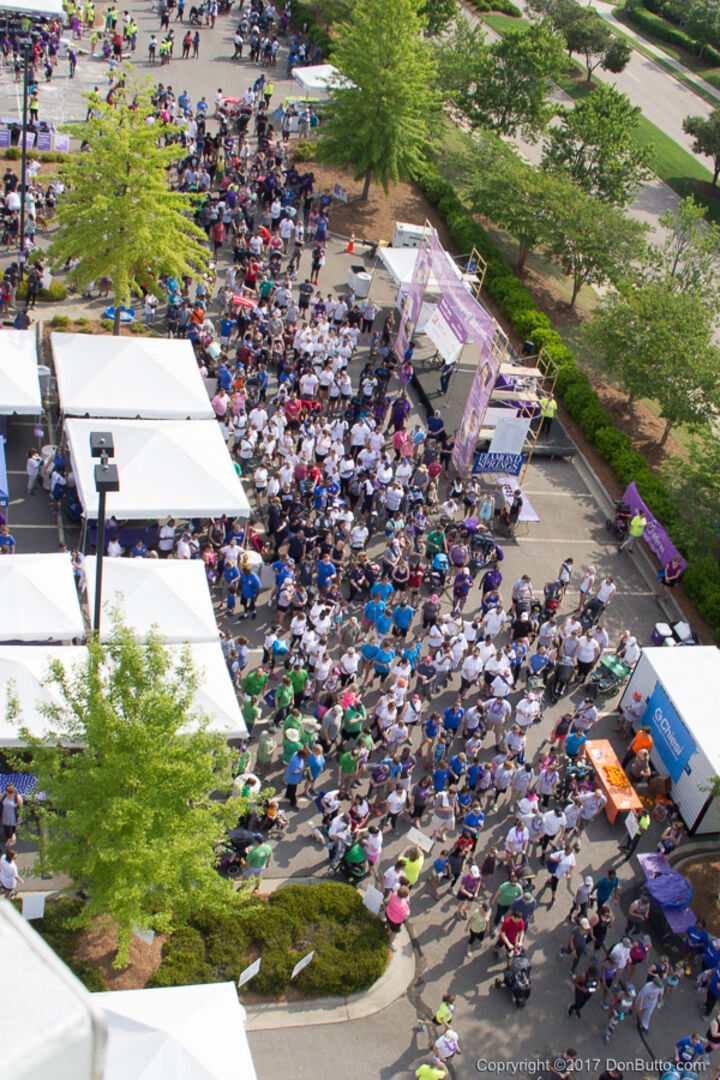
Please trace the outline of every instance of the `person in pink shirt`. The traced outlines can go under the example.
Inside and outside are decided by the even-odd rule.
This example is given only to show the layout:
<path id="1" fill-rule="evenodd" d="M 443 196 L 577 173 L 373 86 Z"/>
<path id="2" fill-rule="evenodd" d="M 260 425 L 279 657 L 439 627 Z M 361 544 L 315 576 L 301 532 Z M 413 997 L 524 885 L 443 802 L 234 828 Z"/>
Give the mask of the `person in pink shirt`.
<path id="1" fill-rule="evenodd" d="M 385 909 L 385 915 L 390 935 L 390 947 L 394 952 L 397 948 L 393 941 L 411 912 L 408 900 L 409 890 L 406 886 L 400 886 L 396 892 L 391 894 Z"/>

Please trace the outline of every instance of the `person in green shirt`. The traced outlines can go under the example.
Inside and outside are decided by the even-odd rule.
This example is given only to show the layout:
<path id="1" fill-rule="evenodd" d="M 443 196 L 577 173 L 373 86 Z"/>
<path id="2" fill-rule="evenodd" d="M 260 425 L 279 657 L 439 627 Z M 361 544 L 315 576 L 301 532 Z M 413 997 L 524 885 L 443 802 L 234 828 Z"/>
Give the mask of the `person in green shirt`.
<path id="1" fill-rule="evenodd" d="M 429 1063 L 423 1063 L 415 1072 L 415 1076 L 420 1080 L 442 1080 L 449 1075 L 447 1067 L 439 1060 Z"/>
<path id="2" fill-rule="evenodd" d="M 342 794 L 349 795 L 353 783 L 353 779 L 357 771 L 358 762 L 360 755 L 360 750 L 356 747 L 351 750 L 347 751 L 340 756 L 339 763 L 338 786 Z"/>
<path id="3" fill-rule="evenodd" d="M 274 719 L 274 723 L 275 727 L 285 720 L 289 709 L 293 702 L 294 692 L 290 676 L 284 675 L 281 680 L 275 691 L 275 706 L 277 710 Z"/>
<path id="4" fill-rule="evenodd" d="M 294 694 L 294 703 L 297 708 L 300 708 L 305 692 L 306 685 L 309 679 L 309 674 L 304 668 L 299 667 L 291 670 L 289 675 Z"/>
<path id="5" fill-rule="evenodd" d="M 272 855 L 272 849 L 270 843 L 264 842 L 253 846 L 247 853 L 246 858 L 246 862 L 243 874 L 243 879 L 261 878 L 264 871 L 271 861 Z M 258 884 L 255 891 L 259 891 L 259 886 Z"/>
<path id="6" fill-rule="evenodd" d="M 271 732 L 267 730 L 263 730 L 259 736 L 256 757 L 256 771 L 259 776 L 264 778 L 270 770 L 276 745 L 275 741 Z"/>
<path id="7" fill-rule="evenodd" d="M 345 736 L 354 738 L 361 732 L 367 715 L 365 707 L 361 702 L 356 702 L 347 707 L 343 716 L 343 732 Z"/>
<path id="8" fill-rule="evenodd" d="M 426 541 L 426 552 L 428 561 L 432 561 L 433 556 L 437 554 L 441 551 L 447 552 L 447 544 L 444 530 L 440 529 L 434 529 L 428 535 Z"/>
<path id="9" fill-rule="evenodd" d="M 410 889 L 417 883 L 424 864 L 424 856 L 422 852 L 419 848 L 413 846 L 405 850 L 401 856 L 405 861 L 405 867 L 403 872 L 408 882 Z"/>
<path id="10" fill-rule="evenodd" d="M 501 921 L 505 916 L 515 900 L 519 899 L 523 891 L 522 886 L 518 883 L 517 878 L 515 873 L 511 873 L 507 881 L 500 885 L 490 903 L 497 905 L 493 922 L 493 926 L 498 926 Z"/>
<path id="11" fill-rule="evenodd" d="M 249 673 L 245 678 L 243 682 L 243 688 L 247 695 L 258 697 L 261 693 L 267 682 L 270 674 L 261 668 L 256 669 L 258 670 Z"/>
<path id="12" fill-rule="evenodd" d="M 283 722 L 283 731 L 293 728 L 299 732 L 302 730 L 302 715 L 298 709 L 293 708 Z"/>
<path id="13" fill-rule="evenodd" d="M 253 695 L 249 695 L 245 700 L 242 707 L 242 713 L 248 733 L 252 734 L 253 727 L 260 715 L 261 711 L 257 704 L 257 697 Z"/>

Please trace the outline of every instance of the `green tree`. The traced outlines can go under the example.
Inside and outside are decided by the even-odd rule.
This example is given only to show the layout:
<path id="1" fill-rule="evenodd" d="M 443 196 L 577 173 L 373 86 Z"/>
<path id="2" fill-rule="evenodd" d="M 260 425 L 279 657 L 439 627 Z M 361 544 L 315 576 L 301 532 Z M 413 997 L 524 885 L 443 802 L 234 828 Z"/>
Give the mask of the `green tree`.
<path id="1" fill-rule="evenodd" d="M 626 41 L 613 34 L 606 21 L 593 8 L 583 8 L 579 6 L 578 16 L 562 28 L 567 44 L 568 53 L 581 53 L 584 57 L 587 70 L 587 82 L 591 81 L 593 71 L 600 66 L 615 73 L 622 72 L 629 61 L 633 47 Z"/>
<path id="2" fill-rule="evenodd" d="M 688 116 L 683 122 L 683 130 L 694 138 L 692 149 L 694 153 L 709 156 L 713 163 L 713 171 L 712 184 L 716 186 L 720 175 L 720 105 L 707 116 Z"/>
<path id="3" fill-rule="evenodd" d="M 81 289 L 98 278 L 111 279 L 116 310 L 115 333 L 119 333 L 120 305 L 128 303 L 132 294 L 140 295 L 143 287 L 163 296 L 157 283 L 160 273 L 195 276 L 207 268 L 209 253 L 206 234 L 192 220 L 194 205 L 190 195 L 169 189 L 167 170 L 178 158 L 177 144 L 163 146 L 163 124 L 146 122 L 156 113 L 150 101 L 148 84 L 132 86 L 127 97 L 114 106 L 92 99 L 93 114 L 86 122 L 73 125 L 72 135 L 87 144 L 87 153 L 74 154 L 58 168 L 65 190 L 57 202 L 57 230 L 48 252 L 54 266 L 62 265 L 68 260 L 79 260 L 73 275 Z"/>
<path id="4" fill-rule="evenodd" d="M 720 351 L 713 343 L 713 326 L 712 311 L 707 303 L 693 294 L 674 291 L 668 282 L 651 282 L 642 286 L 628 289 L 610 299 L 596 312 L 586 332 L 590 341 L 602 356 L 605 367 L 617 376 L 629 397 L 648 397 L 657 402 L 666 425 L 660 445 L 665 445 L 672 427 L 681 424 L 693 429 L 709 428 L 720 416 Z"/>
<path id="5" fill-rule="evenodd" d="M 224 739 L 206 730 L 207 720 L 194 706 L 194 694 L 203 677 L 185 652 L 178 663 L 157 635 L 141 642 L 117 620 L 111 643 L 90 642 L 87 661 L 77 672 L 67 673 L 58 660 L 51 663 L 47 681 L 62 704 L 43 706 L 50 733 L 42 741 L 25 730 L 19 717 L 21 736 L 31 749 L 31 767 L 52 811 L 44 816 L 46 835 L 41 857 L 42 868 L 65 875 L 88 897 L 81 917 L 86 924 L 93 916 L 109 914 L 118 928 L 117 966 L 125 966 L 134 928 L 166 931 L 184 920 L 198 906 L 222 911 L 230 889 L 213 868 L 213 849 L 227 825 L 236 819 L 238 809 L 209 798 L 229 760 Z M 62 744 L 82 747 L 69 753 Z"/>
<path id="6" fill-rule="evenodd" d="M 716 0 L 683 0 L 681 15 L 683 27 L 687 34 L 695 40 L 700 47 L 699 54 L 701 57 L 706 46 L 720 42 L 720 6 Z"/>
<path id="7" fill-rule="evenodd" d="M 714 433 L 707 432 L 699 438 L 691 440 L 687 457 L 671 456 L 663 467 L 663 473 L 678 511 L 678 519 L 675 528 L 689 550 L 695 552 L 700 557 L 711 557 L 717 552 L 720 527 L 720 442 Z"/>
<path id="8" fill-rule="evenodd" d="M 572 108 L 559 109 L 562 124 L 549 129 L 542 164 L 547 171 L 567 176 L 586 192 L 617 206 L 625 206 L 631 202 L 639 184 L 651 176 L 652 149 L 637 147 L 634 137 L 642 112 L 631 104 L 627 96 L 602 83 Z"/>
<path id="9" fill-rule="evenodd" d="M 628 275 L 634 262 L 640 257 L 644 249 L 642 237 L 646 226 L 626 217 L 622 211 L 595 197 L 589 196 L 572 184 L 567 184 L 564 198 L 556 204 L 548 225 L 549 238 L 547 242 L 548 250 L 558 261 L 573 283 L 570 307 L 574 308 L 578 294 L 584 284 L 617 283 Z"/>
<path id="10" fill-rule="evenodd" d="M 306 6 L 309 13 L 319 25 L 328 30 L 336 23 L 348 17 L 352 10 L 355 0 L 312 0 Z"/>
<path id="11" fill-rule="evenodd" d="M 433 118 L 441 103 L 435 89 L 435 64 L 429 44 L 423 38 L 425 23 L 419 12 L 419 0 L 365 0 L 355 6 L 349 20 L 337 27 L 337 44 L 332 59 L 349 84 L 333 90 L 323 109 L 324 119 L 318 144 L 318 156 L 328 163 L 345 168 L 352 167 L 356 179 L 365 181 L 361 197 L 366 200 L 373 177 L 387 193 L 389 182 L 411 177 L 420 171 L 432 145 Z"/>
<path id="12" fill-rule="evenodd" d="M 465 25 L 458 27 L 454 36 L 439 49 L 439 72 L 443 92 L 465 115 L 474 128 L 482 127 L 511 137 L 519 133 L 528 140 L 537 140 L 555 111 L 548 103 L 551 81 L 558 78 L 565 64 L 563 42 L 547 23 L 536 23 L 524 28 L 506 32 L 499 40 L 487 47 L 481 29 L 472 30 Z"/>
<path id="13" fill-rule="evenodd" d="M 429 37 L 436 37 L 445 30 L 456 17 L 458 10 L 457 0 L 424 0 L 420 7 L 420 15 L 426 20 L 425 34 Z"/>
<path id="14" fill-rule="evenodd" d="M 663 244 L 650 246 L 648 250 L 649 260 L 645 275 L 648 280 L 666 280 L 674 291 L 693 293 L 706 299 L 717 313 L 718 285 L 720 278 L 720 226 L 708 221 L 705 208 L 697 203 L 692 197 L 687 197 L 679 203 L 677 210 L 670 209 L 659 221 L 665 232 Z"/>
<path id="15" fill-rule="evenodd" d="M 563 202 L 572 186 L 568 180 L 544 172 L 525 162 L 498 136 L 486 133 L 478 137 L 478 150 L 464 159 L 464 171 L 469 203 L 474 210 L 511 234 L 518 242 L 516 268 L 522 272 L 529 253 L 547 242 L 551 236 L 550 223 L 557 208 Z"/>

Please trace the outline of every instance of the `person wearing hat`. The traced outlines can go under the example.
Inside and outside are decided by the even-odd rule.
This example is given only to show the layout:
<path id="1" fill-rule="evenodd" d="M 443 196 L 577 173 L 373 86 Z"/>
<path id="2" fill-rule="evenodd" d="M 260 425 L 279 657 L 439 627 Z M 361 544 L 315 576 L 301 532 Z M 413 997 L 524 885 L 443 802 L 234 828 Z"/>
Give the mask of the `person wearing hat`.
<path id="1" fill-rule="evenodd" d="M 644 985 L 636 997 L 633 1007 L 633 1014 L 641 1032 L 647 1034 L 651 1017 L 656 1007 L 662 1000 L 664 993 L 662 980 L 658 978 L 653 978 Z"/>
<path id="2" fill-rule="evenodd" d="M 287 764 L 285 775 L 286 789 L 285 796 L 293 809 L 297 809 L 297 787 L 303 777 L 309 755 L 307 748 L 298 746 Z M 300 736 L 296 729 L 291 729 L 285 734 L 289 735 L 291 730 L 295 737 L 295 741 L 299 744 Z"/>
<path id="3" fill-rule="evenodd" d="M 283 764 L 288 765 L 293 755 L 302 747 L 300 730 L 295 727 L 290 727 L 283 731 L 282 758 Z"/>
<path id="4" fill-rule="evenodd" d="M 571 918 L 576 915 L 578 921 L 586 916 L 587 909 L 590 897 L 594 887 L 594 881 L 592 876 L 587 875 L 576 890 L 571 909 L 568 918 Z"/>
<path id="5" fill-rule="evenodd" d="M 573 958 L 570 970 L 574 975 L 578 964 L 581 959 L 586 953 L 591 929 L 589 920 L 583 915 L 572 929 L 567 947 L 562 947 L 559 951 L 560 956 L 570 955 Z"/>
<path id="6" fill-rule="evenodd" d="M 621 709 L 622 717 L 618 726 L 614 730 L 618 732 L 623 733 L 626 727 L 632 731 L 645 712 L 645 704 L 643 694 L 637 690 L 632 692 L 631 698 L 626 702 L 622 702 Z"/>
<path id="7" fill-rule="evenodd" d="M 457 915 L 461 917 L 466 917 L 468 910 L 468 905 L 473 902 L 482 883 L 481 873 L 478 865 L 472 864 L 461 879 L 457 894 L 459 903 L 457 911 Z"/>

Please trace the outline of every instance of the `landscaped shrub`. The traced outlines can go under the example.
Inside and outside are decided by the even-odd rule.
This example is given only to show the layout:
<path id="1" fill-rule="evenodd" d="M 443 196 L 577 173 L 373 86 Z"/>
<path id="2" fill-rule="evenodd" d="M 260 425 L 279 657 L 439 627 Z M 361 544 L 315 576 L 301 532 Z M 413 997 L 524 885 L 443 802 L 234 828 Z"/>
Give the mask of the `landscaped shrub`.
<path id="1" fill-rule="evenodd" d="M 685 49 L 708 60 L 712 64 L 720 64 L 720 51 L 711 45 L 703 46 L 680 28 L 669 21 L 670 17 L 666 9 L 664 15 L 660 13 L 665 6 L 643 0 L 643 6 L 639 6 L 632 0 L 622 9 L 626 18 L 657 38 L 668 43 Z"/>
<path id="2" fill-rule="evenodd" d="M 43 301 L 54 302 L 59 302 L 64 301 L 67 297 L 67 288 L 63 283 L 53 280 L 50 285 L 49 289 L 41 288 L 38 298 Z M 16 295 L 18 299 L 26 299 L 27 295 L 27 283 L 24 279 L 20 284 L 17 289 Z"/>
<path id="3" fill-rule="evenodd" d="M 154 987 L 237 979 L 241 971 L 258 956 L 262 957 L 260 972 L 252 979 L 253 992 L 274 996 L 288 988 L 293 967 L 302 956 L 314 948 L 315 957 L 293 983 L 308 994 L 345 994 L 367 988 L 382 975 L 387 960 L 388 942 L 385 923 L 366 909 L 359 894 L 349 886 L 337 883 L 322 883 L 314 886 L 288 885 L 272 893 L 267 902 L 253 899 L 237 899 L 220 918 L 200 912 L 190 920 L 190 925 L 171 934 L 163 949 L 163 960 L 151 983 Z"/>
<path id="4" fill-rule="evenodd" d="M 293 157 L 295 161 L 304 162 L 313 159 L 315 155 L 315 147 L 309 140 L 300 140 L 293 150 Z"/>
<path id="5" fill-rule="evenodd" d="M 69 316 L 60 314 L 57 314 L 52 317 L 50 324 L 54 329 L 69 327 L 71 320 Z"/>
<path id="6" fill-rule="evenodd" d="M 87 961 L 76 959 L 73 954 L 77 948 L 80 929 L 70 924 L 79 916 L 84 902 L 79 898 L 60 897 L 46 901 L 44 917 L 34 922 L 34 927 L 49 945 L 91 992 L 95 992 L 107 990 L 107 985 L 101 972 Z"/>
<path id="7" fill-rule="evenodd" d="M 522 13 L 520 9 L 510 0 L 469 0 L 470 6 L 480 13 L 487 12 L 499 13 L 514 17 L 520 17 Z"/>
<path id="8" fill-rule="evenodd" d="M 104 318 L 100 320 L 100 325 L 103 330 L 106 331 L 112 332 L 114 328 L 114 321 L 108 318 Z"/>

